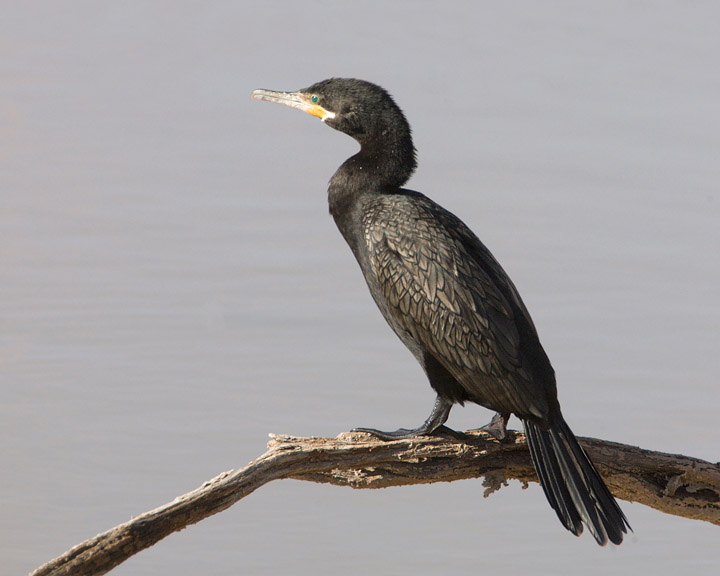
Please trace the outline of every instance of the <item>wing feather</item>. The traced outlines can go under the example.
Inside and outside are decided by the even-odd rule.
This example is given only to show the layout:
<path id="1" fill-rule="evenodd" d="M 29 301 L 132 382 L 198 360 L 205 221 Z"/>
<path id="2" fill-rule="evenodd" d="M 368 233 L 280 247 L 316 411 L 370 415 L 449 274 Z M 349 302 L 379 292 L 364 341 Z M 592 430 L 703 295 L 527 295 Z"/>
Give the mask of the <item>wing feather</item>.
<path id="1" fill-rule="evenodd" d="M 461 221 L 419 193 L 409 198 L 402 195 L 377 197 L 363 212 L 363 227 L 372 269 L 375 273 L 394 325 L 405 331 L 422 347 L 430 352 L 454 377 L 472 400 L 500 412 L 542 416 L 548 411 L 542 385 L 534 381 L 521 350 L 521 339 L 518 327 L 519 315 L 535 331 L 528 314 L 509 278 L 483 245 Z"/>

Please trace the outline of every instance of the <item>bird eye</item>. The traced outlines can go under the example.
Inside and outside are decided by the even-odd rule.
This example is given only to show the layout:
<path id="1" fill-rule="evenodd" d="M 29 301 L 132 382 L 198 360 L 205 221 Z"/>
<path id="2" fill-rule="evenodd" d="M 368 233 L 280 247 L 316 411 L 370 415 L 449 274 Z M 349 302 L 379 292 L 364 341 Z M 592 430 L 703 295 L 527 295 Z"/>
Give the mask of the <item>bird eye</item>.
<path id="1" fill-rule="evenodd" d="M 311 97 L 311 102 L 315 104 L 318 103 L 319 99 L 318 96 L 314 95 L 312 96 Z"/>

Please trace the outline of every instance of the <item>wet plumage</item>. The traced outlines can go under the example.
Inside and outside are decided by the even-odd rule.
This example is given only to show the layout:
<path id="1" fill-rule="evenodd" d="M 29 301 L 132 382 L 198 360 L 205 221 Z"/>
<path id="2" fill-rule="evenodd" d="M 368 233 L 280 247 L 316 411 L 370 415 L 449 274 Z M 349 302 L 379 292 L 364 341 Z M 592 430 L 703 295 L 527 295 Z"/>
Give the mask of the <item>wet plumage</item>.
<path id="1" fill-rule="evenodd" d="M 319 118 L 328 125 L 353 137 L 361 145 L 360 151 L 342 164 L 330 181 L 328 196 L 331 214 L 360 265 L 371 294 L 386 321 L 423 367 L 438 398 L 429 417 L 421 427 L 387 432 L 363 428 L 359 429 L 389 440 L 431 433 L 444 424 L 454 403 L 474 402 L 498 412 L 487 430 L 502 440 L 508 416 L 513 413 L 523 421 L 533 462 L 545 494 L 564 526 L 578 536 L 586 524 L 600 545 L 610 541 L 619 545 L 629 526 L 621 510 L 565 422 L 558 403 L 554 370 L 540 343 L 533 321 L 512 281 L 486 247 L 460 219 L 420 193 L 402 188 L 416 167 L 410 127 L 398 106 L 385 90 L 368 82 L 352 79 L 330 79 L 296 92 L 255 91 L 252 97 L 297 108 Z"/>

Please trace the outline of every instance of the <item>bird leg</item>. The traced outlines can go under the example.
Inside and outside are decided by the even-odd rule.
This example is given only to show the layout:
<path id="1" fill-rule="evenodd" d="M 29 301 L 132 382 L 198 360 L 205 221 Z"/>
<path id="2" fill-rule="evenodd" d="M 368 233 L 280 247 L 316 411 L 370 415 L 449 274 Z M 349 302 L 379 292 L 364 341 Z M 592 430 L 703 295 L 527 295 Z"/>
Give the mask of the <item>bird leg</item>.
<path id="1" fill-rule="evenodd" d="M 497 440 L 501 442 L 507 437 L 507 425 L 510 415 L 511 414 L 506 414 L 496 413 L 493 417 L 490 423 L 478 429 L 485 432 L 486 432 L 493 436 Z"/>
<path id="2" fill-rule="evenodd" d="M 428 435 L 442 426 L 447 420 L 452 406 L 451 402 L 438 396 L 430 415 L 424 423 L 419 427 L 415 429 L 409 429 L 401 428 L 394 431 L 388 432 L 370 428 L 355 428 L 351 432 L 363 432 L 368 433 L 382 440 L 396 440 L 412 438 L 417 436 Z"/>

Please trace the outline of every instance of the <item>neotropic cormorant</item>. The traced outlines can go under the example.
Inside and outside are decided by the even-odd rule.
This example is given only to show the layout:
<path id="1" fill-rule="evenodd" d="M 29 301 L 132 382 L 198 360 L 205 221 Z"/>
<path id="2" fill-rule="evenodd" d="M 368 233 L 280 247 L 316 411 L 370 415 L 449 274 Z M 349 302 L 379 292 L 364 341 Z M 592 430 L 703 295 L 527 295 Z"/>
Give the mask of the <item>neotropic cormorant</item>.
<path id="1" fill-rule="evenodd" d="M 582 534 L 584 522 L 599 544 L 621 543 L 629 525 L 619 506 L 563 418 L 557 398 L 555 374 L 529 314 L 515 286 L 495 258 L 462 221 L 424 195 L 402 188 L 417 166 L 409 123 L 390 95 L 380 86 L 357 79 L 333 78 L 296 92 L 253 91 L 252 98 L 283 104 L 320 118 L 325 124 L 354 138 L 360 145 L 360 151 L 344 162 L 329 181 L 329 211 L 360 265 L 371 294 L 387 322 L 421 365 L 438 397 L 429 418 L 418 429 L 386 432 L 372 429 L 360 429 L 387 440 L 407 438 L 430 433 L 444 424 L 454 403 L 473 402 L 498 412 L 486 429 L 501 440 L 510 414 L 515 414 L 524 425 L 532 460 L 547 498 L 563 525 L 576 536 Z"/>

